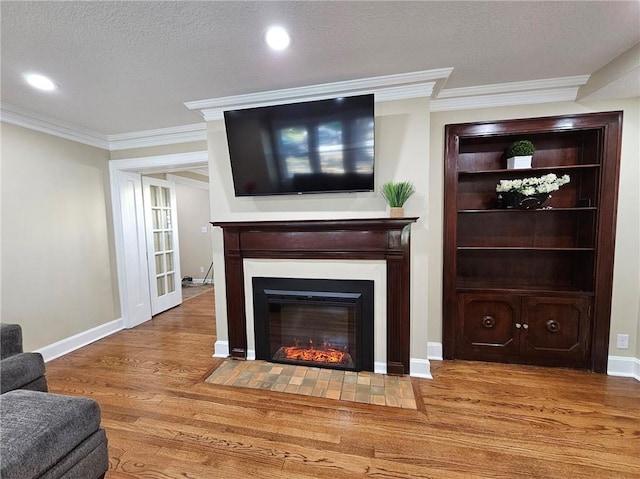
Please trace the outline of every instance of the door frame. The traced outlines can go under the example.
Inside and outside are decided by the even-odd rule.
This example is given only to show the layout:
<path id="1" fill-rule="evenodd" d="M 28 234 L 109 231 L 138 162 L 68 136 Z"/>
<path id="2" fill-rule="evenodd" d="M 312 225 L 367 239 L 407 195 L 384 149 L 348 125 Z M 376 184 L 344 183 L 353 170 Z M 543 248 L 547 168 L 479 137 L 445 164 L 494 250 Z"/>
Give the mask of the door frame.
<path id="1" fill-rule="evenodd" d="M 123 327 L 130 328 L 136 325 L 132 323 L 127 298 L 126 277 L 132 273 L 125 260 L 124 244 L 125 232 L 123 228 L 119 177 L 121 171 L 140 175 L 145 174 L 161 173 L 195 167 L 208 166 L 208 150 L 185 153 L 114 160 L 109 160 L 109 169 L 115 250 L 119 298 Z M 148 282 L 148 277 L 139 279 Z"/>

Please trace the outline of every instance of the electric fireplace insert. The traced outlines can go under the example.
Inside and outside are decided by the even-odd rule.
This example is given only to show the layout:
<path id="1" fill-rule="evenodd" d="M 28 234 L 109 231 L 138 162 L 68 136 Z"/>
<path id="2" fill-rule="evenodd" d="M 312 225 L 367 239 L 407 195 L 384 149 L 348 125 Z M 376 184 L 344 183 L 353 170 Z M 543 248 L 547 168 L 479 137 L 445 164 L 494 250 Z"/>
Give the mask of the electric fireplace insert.
<path id="1" fill-rule="evenodd" d="M 373 371 L 374 353 L 374 328 L 373 281 L 356 280 L 279 278 L 253 277 L 254 321 L 256 358 L 273 362 L 358 371 Z"/>

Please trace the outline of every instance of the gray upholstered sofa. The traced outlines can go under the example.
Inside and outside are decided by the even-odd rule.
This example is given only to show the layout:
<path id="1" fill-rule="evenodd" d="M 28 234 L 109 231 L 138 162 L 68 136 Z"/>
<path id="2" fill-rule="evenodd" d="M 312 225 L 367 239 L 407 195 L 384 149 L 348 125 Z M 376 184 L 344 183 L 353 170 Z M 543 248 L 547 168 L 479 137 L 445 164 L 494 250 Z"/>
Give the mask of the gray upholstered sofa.
<path id="1" fill-rule="evenodd" d="M 105 431 L 100 426 L 101 415 L 98 403 L 91 399 L 48 393 L 43 358 L 39 353 L 23 353 L 22 348 L 22 333 L 19 325 L 0 324 L 0 380 L 2 387 L 0 398 L 0 473 L 1 479 L 96 479 L 103 478 L 109 466 Z"/>
<path id="2" fill-rule="evenodd" d="M 47 392 L 47 383 L 45 377 L 45 366 L 42 355 L 38 353 L 23 353 L 22 332 L 21 326 L 13 324 L 0 323 L 0 393 L 18 389 L 24 389 Z"/>

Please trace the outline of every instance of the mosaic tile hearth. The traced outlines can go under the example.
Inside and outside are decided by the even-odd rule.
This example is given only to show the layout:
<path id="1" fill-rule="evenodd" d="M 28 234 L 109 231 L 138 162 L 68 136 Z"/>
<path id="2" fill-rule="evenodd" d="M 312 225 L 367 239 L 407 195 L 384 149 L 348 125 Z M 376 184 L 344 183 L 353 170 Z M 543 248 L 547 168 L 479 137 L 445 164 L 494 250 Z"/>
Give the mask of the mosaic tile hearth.
<path id="1" fill-rule="evenodd" d="M 296 394 L 339 400 L 411 409 L 417 409 L 416 403 L 410 378 L 377 374 L 370 372 L 356 372 L 271 363 L 259 360 L 253 361 L 240 361 L 227 359 L 204 381 L 213 384 L 250 388 Z"/>

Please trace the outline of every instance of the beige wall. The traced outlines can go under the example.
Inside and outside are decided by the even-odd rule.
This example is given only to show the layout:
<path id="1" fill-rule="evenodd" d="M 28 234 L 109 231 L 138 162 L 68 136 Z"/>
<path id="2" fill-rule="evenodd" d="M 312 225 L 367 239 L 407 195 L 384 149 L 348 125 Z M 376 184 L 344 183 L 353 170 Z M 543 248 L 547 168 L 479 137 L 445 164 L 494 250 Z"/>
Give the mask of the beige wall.
<path id="1" fill-rule="evenodd" d="M 426 358 L 427 342 L 442 343 L 442 266 L 444 153 L 444 124 L 616 110 L 624 110 L 623 136 L 612 310 L 610 355 L 640 357 L 640 194 L 637 185 L 640 179 L 639 145 L 637 140 L 640 129 L 640 101 L 634 98 L 615 102 L 563 103 L 428 113 L 428 101 L 417 99 L 376 104 L 376 183 L 380 186 L 384 181 L 409 179 L 416 183 L 417 193 L 406 205 L 406 215 L 421 217 L 412 230 L 412 291 L 411 358 Z M 208 130 L 212 196 L 211 210 L 213 221 L 363 217 L 387 216 L 386 206 L 378 193 L 361 193 L 350 195 L 321 195 L 305 197 L 234 198 L 224 127 L 220 121 L 209 123 Z M 227 339 L 225 293 L 222 281 L 216 281 L 216 297 L 219 339 Z M 224 278 L 221 231 L 217 228 L 214 232 L 215 278 Z M 615 349 L 615 336 L 620 333 L 630 334 L 630 349 L 624 350 Z"/>
<path id="2" fill-rule="evenodd" d="M 429 292 L 429 341 L 440 342 L 442 337 L 442 323 L 439 319 L 442 314 L 441 293 L 442 256 L 437 244 L 442 235 L 444 128 L 445 124 L 579 113 L 623 110 L 623 133 L 615 255 L 610 344 L 609 354 L 613 356 L 640 357 L 639 311 L 640 299 L 640 191 L 638 187 L 640 180 L 640 144 L 637 139 L 640 128 L 640 99 L 631 99 L 608 102 L 578 103 L 559 103 L 445 112 L 435 112 L 431 114 L 431 131 L 430 160 L 432 174 L 428 181 L 431 191 L 429 208 L 430 214 L 439 215 L 440 220 L 432 223 L 438 227 L 430 233 L 430 242 L 439 256 L 435 262 L 429 265 L 429 284 L 437 286 Z M 630 334 L 629 350 L 617 350 L 615 338 L 618 333 Z"/>
<path id="3" fill-rule="evenodd" d="M 203 279 L 212 261 L 212 248 L 209 206 L 209 191 L 178 183 L 176 183 L 176 194 L 178 225 L 181 277 L 190 276 L 195 279 Z M 201 231 L 202 227 L 208 228 L 206 234 Z M 211 279 L 211 272 L 207 278 Z M 200 272 L 203 267 L 205 272 Z"/>
<path id="4" fill-rule="evenodd" d="M 3 322 L 16 322 L 22 324 L 25 350 L 37 349 L 119 318 L 108 178 L 108 152 L 103 150 L 8 124 L 2 123 L 1 244 L 2 289 L 1 318 Z"/>
<path id="5" fill-rule="evenodd" d="M 429 215 L 425 214 L 430 193 L 428 180 L 430 164 L 426 161 L 428 157 L 429 129 L 428 99 L 417 99 L 379 103 L 375 107 L 376 149 L 375 153 L 376 171 L 376 193 L 346 193 L 272 197 L 238 198 L 234 196 L 224 125 L 222 121 L 210 122 L 208 126 L 210 183 L 211 189 L 211 213 L 214 221 L 226 221 L 292 219 L 352 218 L 365 217 L 388 217 L 387 205 L 379 193 L 379 185 L 391 180 L 411 180 L 416 184 L 416 194 L 405 204 L 405 215 L 410 216 L 420 216 L 420 220 L 412 228 L 412 331 L 411 356 L 426 359 L 427 341 L 427 297 L 423 292 L 428 290 L 427 277 L 427 265 L 430 259 L 427 240 L 429 231 L 433 228 Z M 216 311 L 219 340 L 227 340 L 226 303 L 224 284 L 219 278 L 224 278 L 224 262 L 221 230 L 217 227 L 214 232 L 214 263 L 216 282 Z"/>
<path id="6" fill-rule="evenodd" d="M 636 327 L 637 334 L 635 348 L 635 357 L 639 359 L 640 359 L 640 299 L 639 297 L 638 310 L 638 319 Z M 630 341 L 632 341 L 632 338 L 630 338 Z M 634 356 L 631 353 L 630 356 Z"/>
<path id="7" fill-rule="evenodd" d="M 208 221 L 384 217 L 388 215 L 386 205 L 378 192 L 287 197 L 234 198 L 223 121 L 208 123 L 208 142 L 109 153 L 105 151 L 11 125 L 2 124 L 2 223 L 1 320 L 21 322 L 25 328 L 25 348 L 37 349 L 120 317 L 114 260 L 107 163 L 109 158 L 127 158 L 209 150 L 210 186 Z M 405 208 L 407 216 L 419 216 L 420 220 L 412 228 L 412 329 L 411 357 L 426 358 L 427 341 L 440 343 L 442 331 L 442 245 L 444 124 L 453 123 L 616 110 L 624 110 L 623 140 L 614 279 L 610 355 L 640 357 L 640 189 L 640 146 L 638 142 L 640 127 L 640 100 L 635 98 L 616 102 L 565 103 L 430 113 L 427 99 L 404 100 L 376 104 L 376 185 L 392 180 L 411 180 L 416 184 L 417 194 L 409 200 Z M 224 340 L 227 335 L 224 278 L 221 231 L 217 227 L 213 234 L 213 250 L 216 285 L 218 337 Z M 630 334 L 630 349 L 615 349 L 615 336 L 620 333 Z"/>

